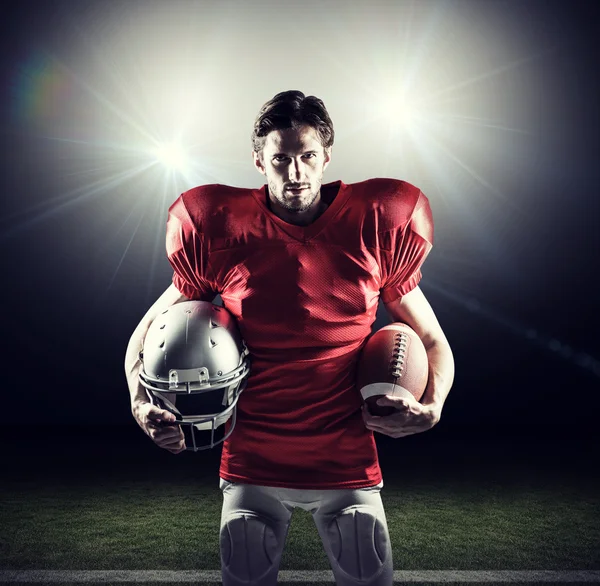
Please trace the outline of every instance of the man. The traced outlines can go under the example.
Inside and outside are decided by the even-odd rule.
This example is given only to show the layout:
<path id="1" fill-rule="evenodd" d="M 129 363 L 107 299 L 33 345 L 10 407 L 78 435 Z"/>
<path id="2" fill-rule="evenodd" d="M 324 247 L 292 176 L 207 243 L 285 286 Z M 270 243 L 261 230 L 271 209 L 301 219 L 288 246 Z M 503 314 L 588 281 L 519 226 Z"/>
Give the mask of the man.
<path id="1" fill-rule="evenodd" d="M 330 161 L 334 127 L 322 101 L 294 90 L 277 94 L 261 108 L 254 126 L 252 155 L 256 169 L 266 177 L 267 185 L 254 190 L 217 185 L 201 186 L 182 194 L 170 208 L 167 232 L 167 253 L 174 270 L 173 283 L 147 312 L 132 336 L 127 352 L 126 367 L 134 417 L 145 432 L 160 446 L 176 454 L 186 448 L 180 427 L 160 425 L 175 419 L 172 414 L 151 405 L 137 379 L 141 365 L 138 357 L 147 329 L 157 315 L 170 305 L 188 299 L 212 300 L 218 292 L 236 320 L 252 356 L 252 369 L 246 390 L 239 399 L 236 428 L 223 445 L 220 473 L 224 499 L 221 523 L 221 552 L 223 583 L 227 586 L 246 584 L 274 585 L 292 510 L 296 505 L 312 512 L 338 585 L 390 585 L 393 577 L 391 546 L 379 491 L 383 484 L 372 431 L 398 438 L 427 430 L 437 423 L 453 379 L 453 357 L 433 310 L 418 287 L 420 268 L 432 245 L 433 226 L 428 201 L 418 188 L 397 179 L 375 179 L 347 185 L 340 181 L 322 185 L 323 173 Z M 393 320 L 407 323 L 419 334 L 427 349 L 430 372 L 429 383 L 421 403 L 393 397 L 380 399 L 380 403 L 398 408 L 394 415 L 374 417 L 365 410 L 355 383 L 356 361 L 375 318 L 380 296 Z"/>

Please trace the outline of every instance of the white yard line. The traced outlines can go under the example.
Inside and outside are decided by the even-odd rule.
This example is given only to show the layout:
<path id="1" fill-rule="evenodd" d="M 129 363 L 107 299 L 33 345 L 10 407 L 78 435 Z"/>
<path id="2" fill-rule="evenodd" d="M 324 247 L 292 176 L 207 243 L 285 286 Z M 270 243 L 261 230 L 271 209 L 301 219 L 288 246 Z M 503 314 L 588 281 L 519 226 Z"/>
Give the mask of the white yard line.
<path id="1" fill-rule="evenodd" d="M 159 583 L 190 582 L 220 582 L 220 571 L 118 570 L 64 570 L 0 570 L 0 582 L 45 583 L 59 582 L 92 583 L 155 582 Z M 401 583 L 462 582 L 557 583 L 579 582 L 592 583 L 600 583 L 600 571 L 558 571 L 528 570 L 518 571 L 505 570 L 495 571 L 424 570 L 422 571 L 394 571 L 394 581 Z M 279 571 L 279 582 L 312 582 L 333 583 L 332 571 Z"/>

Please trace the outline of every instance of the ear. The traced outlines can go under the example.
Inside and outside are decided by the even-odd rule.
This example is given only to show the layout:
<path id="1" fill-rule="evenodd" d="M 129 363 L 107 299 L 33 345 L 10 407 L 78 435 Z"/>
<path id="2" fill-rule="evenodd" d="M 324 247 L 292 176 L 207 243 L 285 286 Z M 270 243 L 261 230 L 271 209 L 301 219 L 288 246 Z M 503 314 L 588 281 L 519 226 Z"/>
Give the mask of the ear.
<path id="1" fill-rule="evenodd" d="M 261 174 L 265 175 L 266 171 L 263 163 L 259 155 L 256 151 L 252 150 L 252 153 L 254 164 L 257 169 Z"/>
<path id="2" fill-rule="evenodd" d="M 329 163 L 331 159 L 331 147 L 327 148 L 329 149 L 324 149 L 324 160 L 323 171 L 325 170 Z"/>

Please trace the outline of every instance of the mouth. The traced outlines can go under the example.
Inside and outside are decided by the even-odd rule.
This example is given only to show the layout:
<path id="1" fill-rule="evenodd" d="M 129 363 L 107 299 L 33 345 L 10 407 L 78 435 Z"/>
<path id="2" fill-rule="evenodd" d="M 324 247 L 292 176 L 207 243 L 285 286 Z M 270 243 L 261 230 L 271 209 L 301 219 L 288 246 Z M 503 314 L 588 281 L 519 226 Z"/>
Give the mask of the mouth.
<path id="1" fill-rule="evenodd" d="M 290 188 L 286 190 L 288 191 L 295 194 L 299 194 L 308 189 L 308 187 L 304 187 L 300 188 Z"/>

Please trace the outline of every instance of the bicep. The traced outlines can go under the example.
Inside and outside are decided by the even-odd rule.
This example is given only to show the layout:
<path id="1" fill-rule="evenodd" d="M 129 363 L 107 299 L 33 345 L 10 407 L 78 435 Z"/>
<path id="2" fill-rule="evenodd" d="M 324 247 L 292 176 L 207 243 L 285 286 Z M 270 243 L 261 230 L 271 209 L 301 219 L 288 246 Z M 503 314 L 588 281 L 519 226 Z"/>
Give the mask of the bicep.
<path id="1" fill-rule="evenodd" d="M 393 301 L 385 303 L 385 307 L 393 321 L 399 321 L 407 324 L 418 334 L 426 347 L 437 342 L 442 342 L 447 343 L 447 339 L 431 306 L 418 285 L 411 291 L 405 295 Z"/>
<path id="2" fill-rule="evenodd" d="M 179 302 L 188 301 L 189 299 L 184 295 L 171 283 L 167 288 L 158 298 L 147 311 L 138 325 L 135 333 L 144 336 L 150 326 L 156 317 L 165 310 Z"/>

